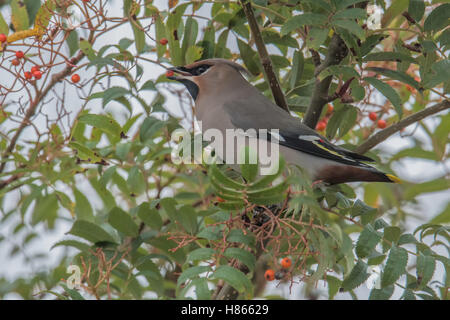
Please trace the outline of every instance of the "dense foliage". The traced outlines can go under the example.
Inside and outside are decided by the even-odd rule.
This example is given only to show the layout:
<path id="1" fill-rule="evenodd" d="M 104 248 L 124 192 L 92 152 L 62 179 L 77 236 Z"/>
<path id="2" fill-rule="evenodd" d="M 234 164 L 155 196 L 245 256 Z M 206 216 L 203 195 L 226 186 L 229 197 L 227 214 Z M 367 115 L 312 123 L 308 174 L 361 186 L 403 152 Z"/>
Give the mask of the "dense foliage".
<path id="1" fill-rule="evenodd" d="M 56 248 L 66 248 L 52 267 L 34 268 L 32 273 L 0 278 L 0 297 L 45 298 L 76 299 L 116 299 L 171 298 L 217 299 L 266 297 L 277 298 L 266 287 L 265 271 L 273 268 L 275 281 L 289 283 L 293 297 L 301 282 L 305 297 L 313 298 L 318 281 L 328 289 L 325 298 L 333 299 L 340 292 L 358 298 L 357 288 L 373 280 L 378 283 L 370 292 L 370 299 L 449 299 L 449 239 L 450 205 L 430 220 L 411 220 L 422 215 L 416 199 L 423 194 L 450 189 L 448 170 L 439 177 L 427 177 L 419 183 L 406 180 L 401 184 L 369 183 L 321 187 L 303 178 L 300 169 L 281 160 L 278 174 L 257 179 L 255 165 L 242 164 L 242 174 L 231 173 L 224 165 L 176 164 L 171 161 L 171 132 L 183 126 L 193 132 L 192 102 L 184 89 L 165 77 L 163 69 L 213 57 L 233 59 L 251 71 L 250 82 L 272 99 L 272 88 L 264 77 L 270 67 L 277 77 L 290 111 L 301 117 L 313 109 L 320 112 L 309 122 L 334 142 L 376 158 L 380 169 L 392 173 L 404 159 L 426 159 L 429 167 L 448 165 L 450 66 L 448 55 L 450 47 L 450 4 L 437 1 L 409 0 L 387 1 L 336 0 L 170 1 L 133 0 L 115 1 L 13 0 L 0 6 L 0 124 L 0 250 L 12 259 L 22 255 L 25 266 L 37 265 L 53 256 Z M 407 148 L 371 149 L 394 134 L 408 140 Z M 68 232 L 49 249 L 33 251 L 47 235 L 61 228 Z M 67 266 L 79 266 L 82 286 L 71 288 Z M 269 50 L 271 63 L 267 66 L 255 41 L 259 36 Z M 248 3 L 258 27 L 256 31 L 249 27 L 249 14 L 242 9 Z M 287 256 L 292 261 L 282 268 L 279 261 Z M 426 138 L 415 136 L 418 127 Z"/>

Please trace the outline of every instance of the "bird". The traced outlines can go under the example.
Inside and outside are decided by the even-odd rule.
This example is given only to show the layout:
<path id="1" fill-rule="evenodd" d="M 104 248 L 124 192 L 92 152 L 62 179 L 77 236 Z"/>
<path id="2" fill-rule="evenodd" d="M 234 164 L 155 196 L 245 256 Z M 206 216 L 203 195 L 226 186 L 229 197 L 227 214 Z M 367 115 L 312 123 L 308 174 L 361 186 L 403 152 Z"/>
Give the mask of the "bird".
<path id="1" fill-rule="evenodd" d="M 202 130 L 217 129 L 223 132 L 228 129 L 256 130 L 263 129 L 269 130 L 278 129 L 278 134 L 268 138 L 279 143 L 280 152 L 288 163 L 297 165 L 305 171 L 313 181 L 317 181 L 329 185 L 351 182 L 400 182 L 400 179 L 393 175 L 381 172 L 374 167 L 365 163 L 375 161 L 368 157 L 343 148 L 332 143 L 314 130 L 302 123 L 300 118 L 292 115 L 279 107 L 245 79 L 244 75 L 250 75 L 245 68 L 237 63 L 226 59 L 218 58 L 212 58 L 198 61 L 184 66 L 169 68 L 168 78 L 182 83 L 187 89 L 195 103 L 194 111 L 196 119 L 202 123 Z"/>

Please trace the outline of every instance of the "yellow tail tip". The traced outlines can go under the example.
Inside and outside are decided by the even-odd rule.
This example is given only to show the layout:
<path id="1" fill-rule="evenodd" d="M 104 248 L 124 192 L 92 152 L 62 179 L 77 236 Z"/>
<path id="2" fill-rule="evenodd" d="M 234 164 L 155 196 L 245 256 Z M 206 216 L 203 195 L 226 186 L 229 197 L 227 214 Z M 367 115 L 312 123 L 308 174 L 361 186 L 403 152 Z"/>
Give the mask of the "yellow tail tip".
<path id="1" fill-rule="evenodd" d="M 392 182 L 397 183 L 402 183 L 402 180 L 399 178 L 395 176 L 390 174 L 386 174 L 386 175 Z"/>

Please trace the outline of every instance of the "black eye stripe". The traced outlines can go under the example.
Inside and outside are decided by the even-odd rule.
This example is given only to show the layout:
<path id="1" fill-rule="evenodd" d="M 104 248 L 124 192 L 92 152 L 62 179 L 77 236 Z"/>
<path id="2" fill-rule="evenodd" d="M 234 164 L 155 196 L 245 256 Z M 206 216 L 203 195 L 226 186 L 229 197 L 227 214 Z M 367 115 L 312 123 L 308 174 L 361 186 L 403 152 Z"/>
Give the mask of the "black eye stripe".
<path id="1" fill-rule="evenodd" d="M 189 70 L 190 73 L 195 76 L 199 76 L 200 75 L 210 68 L 210 65 L 201 65 L 197 67 Z"/>

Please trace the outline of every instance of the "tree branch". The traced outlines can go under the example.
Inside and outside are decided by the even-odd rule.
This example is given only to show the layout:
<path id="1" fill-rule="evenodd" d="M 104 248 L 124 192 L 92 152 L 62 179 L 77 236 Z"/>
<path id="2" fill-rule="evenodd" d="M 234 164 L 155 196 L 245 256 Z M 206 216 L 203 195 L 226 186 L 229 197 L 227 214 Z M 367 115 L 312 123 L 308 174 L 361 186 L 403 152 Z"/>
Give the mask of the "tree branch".
<path id="1" fill-rule="evenodd" d="M 337 65 L 344 59 L 348 52 L 348 50 L 343 40 L 335 33 L 330 42 L 328 52 L 323 62 L 316 67 L 315 73 L 316 81 L 310 104 L 305 114 L 303 121 L 304 124 L 314 129 L 320 117 L 324 105 L 329 102 L 329 97 L 328 92 L 332 80 L 332 76 L 329 76 L 320 81 L 317 78 L 321 71 L 332 65 Z"/>
<path id="2" fill-rule="evenodd" d="M 429 116 L 450 108 L 450 100 L 445 100 L 432 106 L 415 113 L 392 125 L 385 129 L 378 132 L 372 136 L 362 144 L 356 148 L 355 152 L 363 154 L 377 145 L 395 133 L 408 126 Z"/>
<path id="3" fill-rule="evenodd" d="M 246 0 L 240 0 L 242 6 L 245 14 L 248 21 L 251 32 L 256 45 L 257 49 L 264 71 L 265 75 L 270 87 L 276 104 L 283 109 L 289 112 L 289 110 L 285 96 L 281 88 L 280 84 L 276 75 L 273 69 L 272 63 L 262 38 L 261 33 L 252 8 L 250 1 Z"/>

